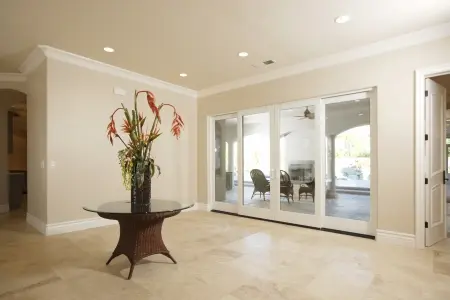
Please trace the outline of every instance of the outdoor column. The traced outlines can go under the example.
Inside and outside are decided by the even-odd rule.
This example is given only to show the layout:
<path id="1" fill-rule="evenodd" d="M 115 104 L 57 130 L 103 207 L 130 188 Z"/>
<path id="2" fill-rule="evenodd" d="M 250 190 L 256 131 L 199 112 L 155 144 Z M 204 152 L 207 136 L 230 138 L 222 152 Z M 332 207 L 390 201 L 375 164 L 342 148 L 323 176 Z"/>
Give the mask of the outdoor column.
<path id="1" fill-rule="evenodd" d="M 335 148 L 335 141 L 336 135 L 330 135 L 329 137 L 330 157 L 330 171 L 329 169 L 331 180 L 329 188 L 327 192 L 327 198 L 332 199 L 337 198 L 336 190 L 335 161 L 336 157 Z"/>

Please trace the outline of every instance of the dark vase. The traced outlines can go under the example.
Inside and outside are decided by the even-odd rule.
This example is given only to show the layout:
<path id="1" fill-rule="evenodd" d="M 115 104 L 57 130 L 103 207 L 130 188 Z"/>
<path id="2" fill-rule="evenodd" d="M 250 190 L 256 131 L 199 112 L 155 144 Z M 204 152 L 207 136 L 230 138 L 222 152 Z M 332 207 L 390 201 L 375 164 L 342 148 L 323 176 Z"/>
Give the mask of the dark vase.
<path id="1" fill-rule="evenodd" d="M 138 168 L 134 167 L 132 176 L 131 181 L 131 204 L 135 206 L 138 205 L 147 206 L 150 204 L 151 196 L 151 176 L 149 167 L 144 168 L 143 177 L 143 181 L 139 182 L 142 175 L 138 169 Z"/>

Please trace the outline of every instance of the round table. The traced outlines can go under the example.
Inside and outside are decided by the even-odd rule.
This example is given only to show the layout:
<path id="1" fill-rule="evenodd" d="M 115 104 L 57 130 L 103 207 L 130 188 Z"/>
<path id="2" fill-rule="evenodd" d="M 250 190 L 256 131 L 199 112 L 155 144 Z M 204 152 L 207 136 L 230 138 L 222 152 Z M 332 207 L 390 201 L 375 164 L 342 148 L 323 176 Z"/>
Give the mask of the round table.
<path id="1" fill-rule="evenodd" d="M 128 279 L 131 279 L 135 265 L 142 259 L 148 256 L 156 254 L 161 254 L 169 258 L 176 264 L 176 260 L 172 256 L 163 241 L 161 232 L 164 219 L 177 215 L 183 210 L 193 207 L 193 203 L 187 203 L 165 200 L 152 199 L 149 205 L 132 204 L 124 201 L 104 203 L 97 208 L 83 207 L 84 210 L 96 213 L 101 217 L 106 219 L 117 220 L 120 226 L 120 236 L 116 247 L 106 265 L 107 265 L 116 257 L 123 254 L 127 257 L 131 264 Z"/>

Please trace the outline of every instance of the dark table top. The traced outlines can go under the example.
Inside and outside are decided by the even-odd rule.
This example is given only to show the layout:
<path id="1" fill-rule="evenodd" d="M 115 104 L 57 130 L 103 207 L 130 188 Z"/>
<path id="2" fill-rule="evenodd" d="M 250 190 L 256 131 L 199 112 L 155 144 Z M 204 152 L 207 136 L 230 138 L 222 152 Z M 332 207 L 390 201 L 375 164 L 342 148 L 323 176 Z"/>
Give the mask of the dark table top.
<path id="1" fill-rule="evenodd" d="M 102 204 L 96 208 L 92 207 L 83 207 L 84 210 L 96 213 L 119 214 L 148 214 L 170 212 L 175 212 L 187 209 L 193 207 L 194 203 L 173 201 L 169 200 L 165 200 L 151 199 L 150 205 L 139 205 L 137 204 L 132 206 L 130 201 L 125 201 L 109 202 Z"/>

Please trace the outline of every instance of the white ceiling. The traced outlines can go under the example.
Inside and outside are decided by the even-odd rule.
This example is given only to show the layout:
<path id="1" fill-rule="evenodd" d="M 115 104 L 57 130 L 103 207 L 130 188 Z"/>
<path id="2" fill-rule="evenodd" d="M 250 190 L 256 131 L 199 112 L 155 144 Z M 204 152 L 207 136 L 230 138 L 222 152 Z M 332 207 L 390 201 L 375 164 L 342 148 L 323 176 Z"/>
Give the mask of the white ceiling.
<path id="1" fill-rule="evenodd" d="M 72 1 L 52 0 L 2 0 L 0 6 L 0 72 L 17 72 L 18 67 L 32 49 L 38 44 L 47 45 L 197 90 L 202 89 L 233 80 L 263 73 L 278 68 L 349 49 L 442 23 L 450 20 L 450 0 L 228 0 L 81 0 Z M 352 16 L 350 23 L 339 25 L 334 23 L 334 18 L 344 14 Z M 268 59 L 276 60 L 276 64 L 269 67 L 252 67 Z M 104 46 L 114 47 L 116 52 L 111 54 L 103 51 Z M 236 55 L 242 50 L 251 54 L 246 58 L 240 58 Z M 187 73 L 188 77 L 180 78 L 179 73 Z"/>

